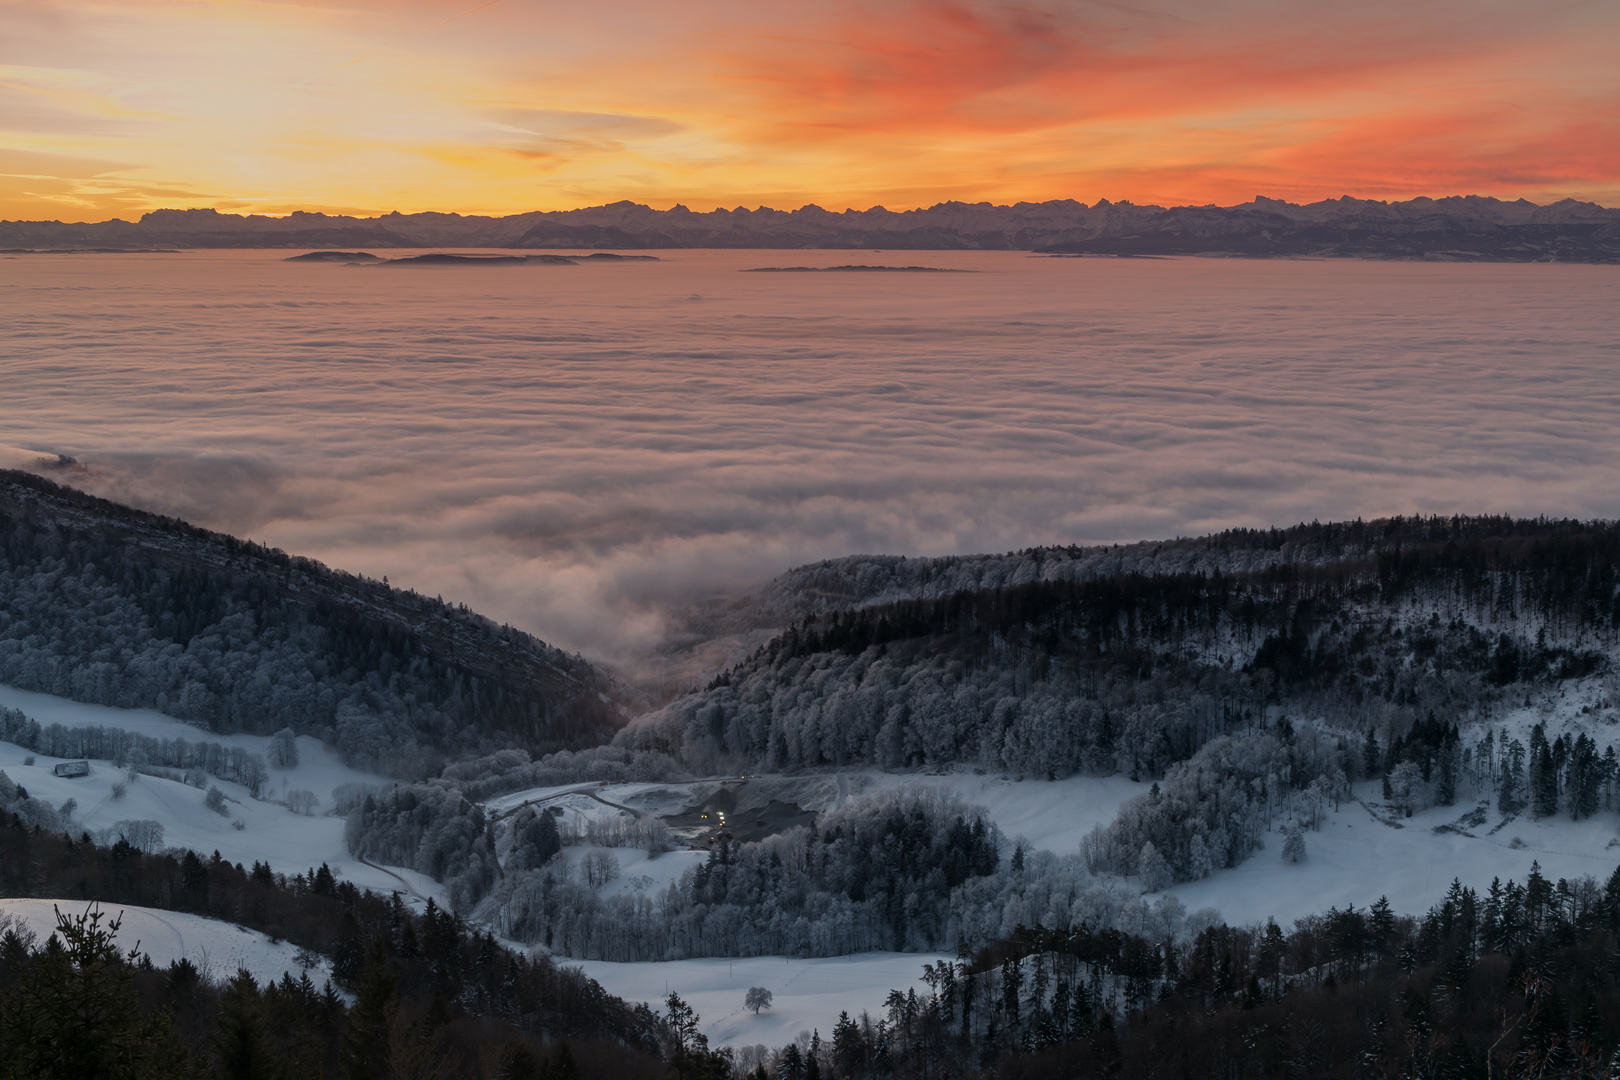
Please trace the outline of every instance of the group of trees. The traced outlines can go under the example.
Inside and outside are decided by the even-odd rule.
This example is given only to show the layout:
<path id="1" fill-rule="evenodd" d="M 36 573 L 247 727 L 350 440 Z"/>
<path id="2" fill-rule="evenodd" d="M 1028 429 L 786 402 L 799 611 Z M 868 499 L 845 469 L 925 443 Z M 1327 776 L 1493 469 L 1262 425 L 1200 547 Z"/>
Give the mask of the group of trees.
<path id="1" fill-rule="evenodd" d="M 1564 679 L 1600 671 L 1620 638 L 1620 533 L 1614 525 L 1459 519 L 1423 530 L 1395 521 L 1384 539 L 1363 528 L 1355 540 L 1341 536 L 1333 558 L 1271 562 L 1261 569 L 1209 537 L 1204 568 L 1187 571 L 1044 578 L 813 613 L 708 686 L 627 727 L 616 743 L 682 757 L 695 768 L 749 764 L 771 769 L 857 764 L 902 768 L 965 761 L 1040 777 L 1117 771 L 1154 778 L 1207 742 L 1278 712 L 1315 717 L 1346 733 L 1406 731 L 1432 713 L 1449 719 L 1486 718 L 1510 702 L 1503 689 L 1511 684 Z"/>
<path id="2" fill-rule="evenodd" d="M 1124 803 L 1114 823 L 1099 827 L 1082 843 L 1082 852 L 1092 872 L 1139 876 L 1150 892 L 1176 881 L 1200 879 L 1219 869 L 1233 867 L 1264 845 L 1266 833 L 1276 827 L 1317 828 L 1328 810 L 1350 796 L 1346 767 L 1354 768 L 1345 741 L 1314 726 L 1295 726 L 1284 719 L 1271 727 L 1217 738 L 1202 747 L 1186 761 L 1176 764 L 1145 794 Z"/>
<path id="3" fill-rule="evenodd" d="M 99 900 L 109 913 L 121 903 L 195 913 L 235 922 L 297 945 L 330 968 L 332 987 L 293 975 L 261 988 L 240 977 L 224 988 L 199 983 L 196 970 L 183 962 L 165 971 L 110 953 L 108 940 L 76 955 L 72 941 L 29 942 L 13 928 L 0 926 L 0 1048 L 0 1076 L 95 1076 L 193 1076 L 215 1069 L 230 1077 L 434 1075 L 480 1079 L 495 1074 L 502 1054 L 539 1077 L 566 1037 L 585 1076 L 592 1067 L 623 1069 L 626 1076 L 656 1076 L 665 1033 L 657 1016 L 611 997 L 576 970 L 515 953 L 430 902 L 422 912 L 337 880 L 325 866 L 288 877 L 261 863 L 249 868 L 190 852 L 143 853 L 123 840 L 109 846 L 28 825 L 13 814 L 0 814 L 0 896 L 41 895 L 83 901 Z M 70 1054 L 103 1055 L 137 1037 L 149 1044 L 155 1071 L 95 1071 Z M 92 982 L 112 1012 L 81 1013 L 60 1009 L 63 988 Z M 65 1056 L 49 1068 L 16 1051 L 19 1043 Z M 62 1046 L 80 1017 L 94 1029 L 79 1049 Z M 37 1035 L 39 1010 L 54 1012 L 57 1027 L 49 1040 Z M 231 1046 L 245 1047 L 252 1066 L 228 1061 Z M 348 1007 L 334 989 L 351 992 L 356 1000 Z M 392 1057 L 402 1073 L 382 1068 Z"/>
<path id="4" fill-rule="evenodd" d="M 414 783 L 365 797 L 359 808 L 350 813 L 345 824 L 345 843 L 353 855 L 383 863 L 415 869 L 446 885 L 456 911 L 468 912 L 474 903 L 488 893 L 500 871 L 493 830 L 489 830 L 483 808 L 467 801 L 458 791 Z"/>
<path id="5" fill-rule="evenodd" d="M 662 960 L 697 956 L 832 955 L 876 949 L 954 948 L 960 939 L 990 940 L 1001 931 L 1003 914 L 1022 911 L 1013 894 L 1039 905 L 1048 900 L 1068 914 L 1072 889 L 1097 887 L 1085 870 L 1048 854 L 1027 859 L 1020 848 L 1012 875 L 1002 874 L 1001 836 L 983 814 L 927 791 L 853 801 L 819 817 L 814 825 L 742 844 L 721 835 L 705 862 L 689 870 L 662 892 L 599 896 L 593 883 L 569 874 L 557 861 L 540 861 L 550 842 L 527 838 L 542 826 L 523 824 L 487 907 L 482 909 L 507 936 L 542 944 L 562 955 L 611 960 Z"/>
<path id="6" fill-rule="evenodd" d="M 400 974 L 381 940 L 374 941 L 353 987 L 352 1005 L 328 981 L 318 989 L 306 970 L 260 984 L 244 969 L 222 983 L 209 982 L 187 958 L 160 969 L 137 950 L 119 952 L 119 919 L 93 906 L 82 913 L 58 912 L 58 927 L 45 943 L 0 916 L 0 1077 L 19 1080 L 62 1080 L 103 1077 L 113 1080 L 186 1080 L 199 1074 L 241 1080 L 329 1076 L 355 1080 L 385 1080 L 398 1076 L 574 1080 L 582 1075 L 580 1053 L 588 1069 L 607 1067 L 629 1076 L 656 1077 L 658 1061 L 645 1051 L 588 1043 L 577 1052 L 566 1039 L 545 1040 L 510 1023 L 473 1017 L 437 993 L 425 1002 L 400 998 Z"/>
<path id="7" fill-rule="evenodd" d="M 244 785 L 256 796 L 268 777 L 265 756 L 244 748 L 211 742 L 161 738 L 104 726 L 67 727 L 54 723 L 44 727 L 18 709 L 0 708 L 0 740 L 52 757 L 96 759 L 139 769 L 177 770 L 193 786 L 203 787 L 207 775 Z M 296 764 L 296 748 L 290 763 Z"/>
<path id="8" fill-rule="evenodd" d="M 560 956 L 621 961 L 667 960 L 703 956 L 828 956 L 888 948 L 945 949 L 986 944 L 1021 924 L 1115 927 L 1173 935 L 1210 917 L 1208 911 L 1189 914 L 1174 896 L 1147 898 L 1122 878 L 1091 873 L 1081 858 L 1015 847 L 987 873 L 976 873 L 970 851 L 978 845 L 978 868 L 989 865 L 990 822 L 982 821 L 984 841 L 973 840 L 979 816 L 961 808 L 927 825 L 944 858 L 968 876 L 952 886 L 943 866 L 932 866 L 919 879 L 894 870 L 923 863 L 903 854 L 910 844 L 905 827 L 889 832 L 894 817 L 876 807 L 868 823 L 828 844 L 825 830 L 801 828 L 751 843 L 717 842 L 704 865 L 692 868 L 664 890 L 618 892 L 606 897 L 558 860 L 538 868 L 508 869 L 475 914 L 494 923 L 506 937 L 542 944 Z M 854 834 L 873 840 L 870 861 L 847 840 Z M 857 801 L 845 810 L 866 815 Z M 854 881 L 862 873 L 870 875 L 870 885 Z"/>
<path id="9" fill-rule="evenodd" d="M 1476 753 L 1478 765 L 1493 781 L 1498 810 L 1506 816 L 1528 811 L 1535 818 L 1545 818 L 1565 810 L 1576 821 L 1616 805 L 1620 766 L 1612 744 L 1599 753 L 1595 739 L 1580 731 L 1572 740 L 1565 733 L 1549 743 L 1542 725 L 1537 723 L 1530 731 L 1528 748 L 1516 739 L 1509 739 L 1505 732 L 1499 743 L 1489 731 Z"/>
<path id="10" fill-rule="evenodd" d="M 376 582 L 329 570 L 315 562 L 100 500 L 28 474 L 0 470 L 0 683 L 98 704 L 154 708 L 219 733 L 244 731 L 268 735 L 287 728 L 337 745 L 351 764 L 408 777 L 432 776 L 450 759 L 519 746 L 537 753 L 594 745 L 608 738 L 620 723 L 622 690 L 581 660 L 466 610 Z"/>
<path id="11" fill-rule="evenodd" d="M 1509 1080 L 1552 1077 L 1606 1079 L 1620 1060 L 1620 981 L 1612 963 L 1620 922 L 1620 870 L 1603 886 L 1591 880 L 1549 882 L 1534 867 L 1524 885 L 1495 881 L 1483 896 L 1454 882 L 1442 901 L 1418 918 L 1398 914 L 1385 902 L 1305 917 L 1286 932 L 1273 921 L 1263 926 L 1210 925 L 1182 940 L 1082 929 L 1021 928 L 984 949 L 924 968 L 925 993 L 892 991 L 880 1015 L 842 1013 L 829 1032 L 756 1055 L 751 1074 L 777 1080 L 1001 1077 L 1007 1080 L 1070 1075 L 1136 1078 L 1363 1076 L 1384 1080 L 1497 1076 Z"/>

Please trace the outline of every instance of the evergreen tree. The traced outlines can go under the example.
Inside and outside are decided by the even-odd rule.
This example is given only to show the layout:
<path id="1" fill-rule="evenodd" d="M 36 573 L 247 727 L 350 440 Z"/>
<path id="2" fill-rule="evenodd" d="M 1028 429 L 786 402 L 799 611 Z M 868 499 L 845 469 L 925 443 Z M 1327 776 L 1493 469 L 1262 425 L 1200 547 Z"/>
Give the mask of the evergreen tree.
<path id="1" fill-rule="evenodd" d="M 496 1080 L 542 1080 L 541 1066 L 538 1058 L 525 1042 L 513 1039 L 502 1048 Z"/>
<path id="2" fill-rule="evenodd" d="M 349 1011 L 343 1039 L 342 1063 L 349 1080 L 390 1080 L 393 1068 L 394 1021 L 397 1010 L 397 977 L 390 967 L 382 939 L 374 939 L 355 990 L 356 1001 Z"/>
<path id="3" fill-rule="evenodd" d="M 273 1073 L 266 1037 L 266 1024 L 256 983 L 250 973 L 240 968 L 221 994 L 221 1009 L 216 1025 L 214 1044 L 219 1063 L 219 1073 L 223 1080 L 267 1080 Z"/>
<path id="4" fill-rule="evenodd" d="M 555 1050 L 548 1056 L 544 1071 L 544 1080 L 578 1080 L 581 1071 L 566 1039 L 559 1041 Z"/>
<path id="5" fill-rule="evenodd" d="M 21 964 L 20 978 L 0 996 L 0 1077 L 33 1080 L 162 1080 L 190 1075 L 186 1053 L 163 1018 L 143 1018 L 129 971 L 114 944 L 120 920 L 101 925 L 104 913 L 93 908 L 78 916 L 57 913 L 57 929 L 45 948 Z"/>
<path id="6" fill-rule="evenodd" d="M 1498 809 L 1505 819 L 1522 811 L 1525 805 L 1520 774 L 1508 754 L 1504 754 L 1498 780 Z"/>
<path id="7" fill-rule="evenodd" d="M 1558 795 L 1558 773 L 1552 750 L 1547 741 L 1542 726 L 1538 723 L 1532 729 L 1530 740 L 1529 781 L 1529 796 L 1532 815 L 1538 819 L 1557 813 Z"/>
<path id="8" fill-rule="evenodd" d="M 1368 779 L 1383 772 L 1383 755 L 1374 730 L 1369 728 L 1364 742 L 1362 758 L 1363 773 Z"/>
<path id="9" fill-rule="evenodd" d="M 1450 806 L 1456 802 L 1458 776 L 1461 766 L 1461 742 L 1455 725 L 1448 728 L 1438 749 L 1434 772 L 1436 801 L 1439 805 Z"/>

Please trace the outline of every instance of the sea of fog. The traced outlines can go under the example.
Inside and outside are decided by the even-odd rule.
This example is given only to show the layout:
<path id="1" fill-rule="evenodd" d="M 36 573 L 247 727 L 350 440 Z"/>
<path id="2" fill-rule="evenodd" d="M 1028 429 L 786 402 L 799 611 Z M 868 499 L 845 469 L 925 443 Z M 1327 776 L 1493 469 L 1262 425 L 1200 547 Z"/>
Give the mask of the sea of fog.
<path id="1" fill-rule="evenodd" d="M 71 454 L 82 466 L 42 472 L 68 483 L 465 603 L 595 658 L 629 665 L 655 647 L 671 604 L 749 587 L 796 563 L 859 551 L 932 554 L 1195 534 L 1223 528 L 1411 512 L 1620 515 L 1620 267 L 1198 259 L 1061 259 L 1019 253 L 670 251 L 655 261 L 544 267 L 365 268 L 283 262 L 289 251 L 0 257 L 0 465 Z M 857 263 L 970 269 L 956 274 L 742 274 L 749 267 Z"/>

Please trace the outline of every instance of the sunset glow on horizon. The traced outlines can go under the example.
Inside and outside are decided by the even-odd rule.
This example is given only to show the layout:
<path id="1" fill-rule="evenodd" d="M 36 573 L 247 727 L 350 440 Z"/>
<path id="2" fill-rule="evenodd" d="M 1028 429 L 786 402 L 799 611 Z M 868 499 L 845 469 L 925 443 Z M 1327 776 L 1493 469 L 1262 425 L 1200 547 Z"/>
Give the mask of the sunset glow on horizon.
<path id="1" fill-rule="evenodd" d="M 6 0 L 0 17 L 0 218 L 92 221 L 178 206 L 280 215 L 298 209 L 371 215 L 396 210 L 499 214 L 632 200 L 653 205 L 908 208 L 946 201 L 1127 200 L 1168 204 L 1239 203 L 1260 194 L 1301 202 L 1348 195 L 1389 199 L 1460 194 L 1620 202 L 1620 6 L 1502 2 L 1337 5 L 1269 0 L 1168 4 L 808 3 L 787 8 L 735 2 L 564 4 L 540 0 L 353 0 L 347 3 L 168 0 Z"/>

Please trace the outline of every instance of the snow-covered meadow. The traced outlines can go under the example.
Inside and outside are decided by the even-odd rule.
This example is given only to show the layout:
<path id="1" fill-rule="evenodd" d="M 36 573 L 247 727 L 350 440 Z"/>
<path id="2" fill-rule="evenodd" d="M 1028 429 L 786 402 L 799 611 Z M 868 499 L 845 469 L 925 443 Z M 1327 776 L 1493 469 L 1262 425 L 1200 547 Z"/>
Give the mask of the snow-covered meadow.
<path id="1" fill-rule="evenodd" d="M 648 963 L 581 962 L 576 965 L 611 993 L 633 1002 L 644 1001 L 656 1010 L 670 991 L 677 993 L 701 1016 L 702 1029 L 714 1045 L 748 1046 L 758 1044 L 776 1047 L 793 1041 L 800 1032 L 819 1030 L 825 1039 L 842 1010 L 857 1018 L 863 1010 L 879 1017 L 890 990 L 923 989 L 923 965 L 950 958 L 940 954 L 867 953 L 820 959 L 760 957 L 731 960 L 714 958 Z M 772 1007 L 757 1014 L 743 1005 L 747 989 L 758 986 L 771 991 Z"/>
<path id="2" fill-rule="evenodd" d="M 1378 782 L 1356 785 L 1359 798 L 1327 816 L 1320 831 L 1304 833 L 1307 857 L 1294 865 L 1281 858 L 1282 834 L 1270 836 L 1267 847 L 1237 866 L 1166 890 L 1192 911 L 1211 906 L 1233 923 L 1263 922 L 1272 917 L 1285 927 L 1304 915 L 1349 906 L 1364 908 L 1386 895 L 1396 912 L 1421 913 L 1440 900 L 1453 879 L 1483 892 L 1494 877 L 1524 881 L 1534 861 L 1549 880 L 1590 876 L 1604 882 L 1620 863 L 1620 844 L 1616 844 L 1613 813 L 1574 822 L 1564 815 L 1537 820 L 1523 814 L 1493 834 L 1502 817 L 1491 808 L 1483 825 L 1458 831 L 1448 828 L 1475 808 L 1473 802 L 1424 810 L 1392 824 L 1369 809 L 1380 792 Z"/>
<path id="3" fill-rule="evenodd" d="M 336 753 L 316 738 L 299 736 L 299 764 L 288 769 L 274 768 L 258 800 L 242 785 L 209 776 L 208 785 L 223 792 L 225 815 L 206 806 L 207 792 L 181 782 L 143 774 L 134 779 L 108 761 L 92 761 L 88 777 L 58 778 L 52 770 L 61 760 L 0 741 L 0 770 L 32 795 L 60 808 L 70 799 L 76 804 L 70 817 L 75 828 L 94 833 L 125 821 L 152 820 L 163 826 L 162 846 L 192 849 L 206 855 L 216 851 L 226 860 L 248 866 L 261 861 L 289 876 L 326 863 L 335 874 L 360 886 L 384 892 L 399 890 L 409 899 L 422 901 L 431 896 L 443 903 L 442 889 L 428 877 L 407 868 L 371 866 L 349 854 L 343 842 L 344 819 L 330 814 L 336 789 L 345 784 L 390 785 L 393 781 L 346 767 Z M 158 738 L 221 743 L 263 753 L 271 740 L 265 736 L 215 734 L 152 710 L 111 708 L 0 686 L 0 706 L 19 709 L 45 726 L 118 728 Z M 311 791 L 319 801 L 312 814 L 293 813 L 281 800 L 287 791 Z M 114 785 L 121 785 L 124 795 L 117 797 Z"/>
<path id="4" fill-rule="evenodd" d="M 98 908 L 104 915 L 102 927 L 119 920 L 115 943 L 122 954 L 134 949 L 150 957 L 155 966 L 164 967 L 177 960 L 188 959 L 206 980 L 217 982 L 233 977 L 239 968 L 247 970 L 260 984 L 291 974 L 295 980 L 305 971 L 318 988 L 331 976 L 329 960 L 302 954 L 297 947 L 240 926 L 196 915 L 125 905 L 93 905 L 70 900 L 0 898 L 0 932 L 12 928 L 32 932 L 36 945 L 43 945 L 56 929 L 58 911 L 65 916 L 77 916 Z"/>

